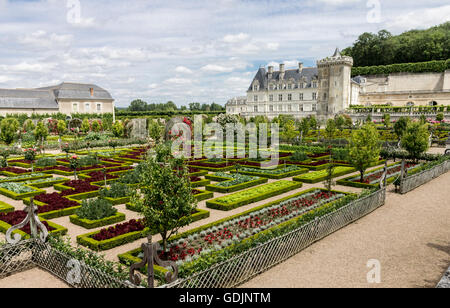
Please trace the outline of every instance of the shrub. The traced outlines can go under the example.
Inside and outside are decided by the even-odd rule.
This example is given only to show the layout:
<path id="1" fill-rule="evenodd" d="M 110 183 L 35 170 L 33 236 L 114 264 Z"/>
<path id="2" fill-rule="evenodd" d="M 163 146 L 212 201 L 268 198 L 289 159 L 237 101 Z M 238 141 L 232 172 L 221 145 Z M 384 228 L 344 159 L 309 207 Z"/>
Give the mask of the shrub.
<path id="1" fill-rule="evenodd" d="M 36 162 L 36 166 L 39 167 L 49 167 L 56 166 L 57 164 L 57 162 L 55 158 L 47 157 L 41 157 L 43 158 L 39 158 Z"/>
<path id="2" fill-rule="evenodd" d="M 119 121 L 117 121 L 113 124 L 112 129 L 112 131 L 115 137 L 118 138 L 122 137 L 124 133 L 124 128 L 123 124 Z"/>
<path id="3" fill-rule="evenodd" d="M 304 161 L 308 159 L 308 158 L 307 154 L 303 151 L 296 151 L 292 156 L 291 160 L 292 159 L 294 161 Z"/>
<path id="4" fill-rule="evenodd" d="M 92 200 L 86 201 L 88 200 L 83 200 L 82 205 L 78 210 L 77 208 L 76 214 L 79 218 L 91 220 L 98 220 L 109 217 L 113 216 L 117 213 L 117 209 L 115 209 L 111 203 L 103 199 L 98 198 Z"/>
<path id="5" fill-rule="evenodd" d="M 85 133 L 88 133 L 90 130 L 90 124 L 88 119 L 86 118 L 85 118 L 82 123 L 81 126 L 81 131 Z"/>
<path id="6" fill-rule="evenodd" d="M 6 118 L 1 121 L 0 126 L 0 131 L 1 129 L 0 135 L 0 139 L 6 143 L 8 145 L 10 145 L 14 140 L 20 125 L 17 119 L 13 118 Z"/>
<path id="7" fill-rule="evenodd" d="M 128 196 L 131 192 L 129 187 L 125 184 L 118 182 L 114 183 L 113 183 L 109 189 L 105 188 L 101 190 L 100 191 L 99 193 L 101 197 L 106 197 L 115 199 L 120 198 L 122 198 Z"/>

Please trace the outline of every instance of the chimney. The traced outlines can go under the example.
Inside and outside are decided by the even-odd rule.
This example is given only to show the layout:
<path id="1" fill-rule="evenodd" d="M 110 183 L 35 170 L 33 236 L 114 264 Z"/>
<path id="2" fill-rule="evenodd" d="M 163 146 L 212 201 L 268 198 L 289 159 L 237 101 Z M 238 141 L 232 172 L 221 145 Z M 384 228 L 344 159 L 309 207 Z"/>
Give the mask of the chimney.
<path id="1" fill-rule="evenodd" d="M 302 73 L 303 69 L 303 63 L 301 62 L 299 62 L 299 73 Z"/>
<path id="2" fill-rule="evenodd" d="M 92 98 L 94 95 L 94 88 L 90 88 L 90 94 Z"/>
<path id="3" fill-rule="evenodd" d="M 280 67 L 280 79 L 284 79 L 285 73 L 285 64 L 280 64 L 279 69 Z"/>
<path id="4" fill-rule="evenodd" d="M 268 69 L 268 78 L 271 79 L 273 74 L 274 68 L 273 66 L 269 66 Z"/>

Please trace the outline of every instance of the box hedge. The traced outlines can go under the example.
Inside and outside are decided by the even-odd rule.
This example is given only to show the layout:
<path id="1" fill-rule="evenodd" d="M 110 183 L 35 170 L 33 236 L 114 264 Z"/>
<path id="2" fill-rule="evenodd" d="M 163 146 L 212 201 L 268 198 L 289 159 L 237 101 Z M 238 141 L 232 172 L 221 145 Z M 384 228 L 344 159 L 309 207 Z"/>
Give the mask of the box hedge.
<path id="1" fill-rule="evenodd" d="M 281 181 L 274 182 L 257 187 L 249 189 L 244 191 L 238 192 L 222 197 L 212 200 L 206 202 L 206 206 L 209 208 L 226 211 L 229 211 L 242 206 L 279 195 L 292 190 L 302 187 L 302 183 L 281 180 Z M 228 198 L 232 198 L 236 197 L 237 200 L 229 203 L 221 202 L 221 199 Z M 245 193 L 249 194 L 249 197 L 240 197 L 240 195 L 247 194 Z M 255 193 L 259 191 L 259 193 Z"/>
<path id="2" fill-rule="evenodd" d="M 323 170 L 319 171 L 316 171 L 296 177 L 293 178 L 294 181 L 296 181 L 313 184 L 318 183 L 325 180 L 327 178 L 328 174 L 328 170 Z M 356 169 L 352 167 L 347 167 L 337 166 L 339 167 L 335 167 L 333 174 L 333 178 L 348 174 L 356 171 Z"/>
<path id="3" fill-rule="evenodd" d="M 71 215 L 69 218 L 71 223 L 82 227 L 88 229 L 93 229 L 113 224 L 121 222 L 125 220 L 126 218 L 125 214 L 117 212 L 115 215 L 98 220 L 94 220 L 84 219 L 80 218 L 78 215 Z"/>

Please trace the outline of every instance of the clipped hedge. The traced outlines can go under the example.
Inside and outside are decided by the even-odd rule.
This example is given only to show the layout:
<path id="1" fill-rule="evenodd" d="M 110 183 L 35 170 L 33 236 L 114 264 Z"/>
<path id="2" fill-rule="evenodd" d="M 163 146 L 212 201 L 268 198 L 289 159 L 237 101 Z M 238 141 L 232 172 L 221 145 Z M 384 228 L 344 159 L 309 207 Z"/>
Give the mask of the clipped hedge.
<path id="1" fill-rule="evenodd" d="M 31 197 L 45 193 L 45 190 L 42 190 L 29 186 L 32 190 L 33 188 L 33 191 L 21 194 L 17 194 L 11 191 L 7 190 L 3 188 L 0 188 L 0 194 L 4 195 L 15 200 L 21 200 L 25 198 Z"/>
<path id="2" fill-rule="evenodd" d="M 30 177 L 18 179 L 4 178 L 0 179 L 0 183 L 9 182 L 22 182 L 35 180 L 47 178 L 51 178 L 53 176 L 51 175 L 46 174 L 42 175 Z"/>
<path id="3" fill-rule="evenodd" d="M 0 213 L 7 213 L 15 211 L 15 208 L 12 206 L 2 201 L 0 201 Z"/>
<path id="4" fill-rule="evenodd" d="M 100 232 L 100 230 L 94 232 L 81 235 L 77 237 L 77 243 L 81 245 L 89 248 L 95 251 L 102 251 L 111 249 L 134 241 L 146 237 L 149 233 L 156 234 L 148 228 L 143 229 L 145 230 L 140 231 L 132 232 L 125 234 L 103 241 L 95 241 L 92 237 Z M 210 213 L 209 211 L 198 209 L 197 208 L 195 213 L 191 215 L 193 222 L 209 217 Z"/>
<path id="5" fill-rule="evenodd" d="M 195 182 L 191 182 L 191 186 L 192 188 L 203 187 L 208 186 L 206 185 L 210 184 L 210 180 L 202 180 Z"/>
<path id="6" fill-rule="evenodd" d="M 304 174 L 309 172 L 309 169 L 304 168 L 300 168 L 297 170 L 287 172 L 279 174 L 272 174 L 264 173 L 264 169 L 256 168 L 254 168 L 256 172 L 244 171 L 238 171 L 237 173 L 267 178 L 270 179 L 281 179 L 291 177 L 298 175 Z M 229 172 L 233 173 L 236 173 L 235 169 L 234 170 Z M 295 165 L 285 165 L 288 166 L 297 166 Z"/>
<path id="7" fill-rule="evenodd" d="M 213 198 L 214 196 L 213 192 L 201 190 L 195 189 L 201 193 L 194 195 L 194 196 L 197 201 L 198 202 Z"/>
<path id="8" fill-rule="evenodd" d="M 44 219 L 40 219 L 41 222 L 45 222 L 44 221 L 48 223 L 49 227 L 53 228 L 54 230 L 48 233 L 56 236 L 59 236 L 66 235 L 68 231 L 68 229 L 62 226 L 56 224 L 50 221 L 48 221 Z M 5 233 L 12 227 L 11 225 L 3 221 L 0 221 L 0 232 Z M 16 230 L 12 232 L 13 236 L 15 234 L 20 234 L 22 237 L 22 239 L 26 239 L 30 238 L 30 235 L 20 230 Z"/>
<path id="9" fill-rule="evenodd" d="M 95 220 L 83 219 L 78 216 L 79 215 L 71 215 L 69 218 L 71 223 L 82 227 L 88 229 L 93 229 L 113 224 L 121 222 L 125 220 L 126 218 L 125 214 L 117 212 L 114 216 L 107 217 L 99 220 Z"/>
<path id="10" fill-rule="evenodd" d="M 437 61 L 420 62 L 416 63 L 406 63 L 387 65 L 374 66 L 362 67 L 353 67 L 351 72 L 352 76 L 365 75 L 386 75 L 394 73 L 412 73 L 443 72 L 450 69 L 450 59 L 445 60 Z"/>
<path id="11" fill-rule="evenodd" d="M 247 190 L 239 192 L 212 200 L 206 202 L 206 206 L 209 208 L 226 211 L 229 211 L 242 206 L 262 200 L 279 195 L 292 190 L 303 187 L 301 183 L 281 180 L 283 181 L 274 182 L 267 184 Z M 232 198 L 236 196 L 236 201 L 228 203 L 221 202 L 221 199 L 228 198 Z M 252 196 L 248 197 L 240 198 L 239 196 L 245 193 L 248 193 Z M 267 190 L 266 192 L 262 192 L 258 194 L 252 194 L 254 191 Z M 283 184 L 282 188 L 276 184 Z"/>
<path id="12" fill-rule="evenodd" d="M 294 181 L 302 182 L 307 183 L 314 184 L 326 180 L 326 179 L 328 175 L 328 170 L 320 170 L 322 171 L 317 171 L 306 174 L 296 177 L 293 178 Z M 333 174 L 333 178 L 352 173 L 356 171 L 356 169 L 352 167 L 345 167 L 339 166 L 334 168 Z"/>
<path id="13" fill-rule="evenodd" d="M 265 178 L 259 178 L 259 179 L 239 184 L 227 187 L 218 186 L 213 184 L 205 186 L 206 190 L 215 192 L 224 193 L 230 193 L 242 190 L 251 187 L 267 183 L 269 179 Z M 228 181 L 231 179 L 227 178 L 223 178 L 222 183 L 224 181 Z M 220 178 L 215 176 L 214 176 L 216 178 Z"/>

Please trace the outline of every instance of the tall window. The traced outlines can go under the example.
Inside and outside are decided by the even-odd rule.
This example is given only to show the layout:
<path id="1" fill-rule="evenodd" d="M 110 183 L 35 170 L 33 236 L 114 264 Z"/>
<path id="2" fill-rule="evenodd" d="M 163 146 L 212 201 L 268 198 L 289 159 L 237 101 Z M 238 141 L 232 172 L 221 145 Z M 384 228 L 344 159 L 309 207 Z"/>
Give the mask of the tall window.
<path id="1" fill-rule="evenodd" d="M 281 94 L 279 94 L 278 100 L 281 101 L 283 101 L 283 95 Z"/>
<path id="2" fill-rule="evenodd" d="M 274 111 L 273 105 L 270 105 L 269 107 L 269 111 L 272 112 Z"/>
<path id="3" fill-rule="evenodd" d="M 258 106 L 254 106 L 254 112 L 258 112 Z"/>
<path id="4" fill-rule="evenodd" d="M 254 102 L 258 102 L 258 97 L 256 94 L 254 97 Z"/>
<path id="5" fill-rule="evenodd" d="M 269 101 L 273 102 L 272 101 L 274 100 L 274 96 L 273 95 L 269 95 Z"/>
<path id="6" fill-rule="evenodd" d="M 97 112 L 101 112 L 102 110 L 102 104 L 101 103 L 97 103 L 96 106 Z"/>
<path id="7" fill-rule="evenodd" d="M 327 93 L 323 93 L 323 99 L 326 100 L 327 98 Z"/>
<path id="8" fill-rule="evenodd" d="M 301 93 L 299 95 L 299 100 L 303 101 L 304 99 L 304 95 L 305 94 Z"/>
<path id="9" fill-rule="evenodd" d="M 288 94 L 288 101 L 292 101 L 292 94 Z"/>
<path id="10" fill-rule="evenodd" d="M 91 107 L 90 103 L 85 103 L 85 110 L 86 112 L 90 112 L 91 108 Z"/>
<path id="11" fill-rule="evenodd" d="M 292 110 L 292 105 L 288 105 L 288 112 L 291 112 Z"/>
<path id="12" fill-rule="evenodd" d="M 317 100 L 317 93 L 314 92 L 312 95 L 312 100 Z"/>
<path id="13" fill-rule="evenodd" d="M 78 103 L 73 103 L 72 106 L 72 112 L 78 112 L 79 111 L 78 107 Z"/>

